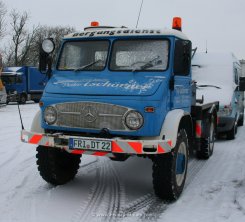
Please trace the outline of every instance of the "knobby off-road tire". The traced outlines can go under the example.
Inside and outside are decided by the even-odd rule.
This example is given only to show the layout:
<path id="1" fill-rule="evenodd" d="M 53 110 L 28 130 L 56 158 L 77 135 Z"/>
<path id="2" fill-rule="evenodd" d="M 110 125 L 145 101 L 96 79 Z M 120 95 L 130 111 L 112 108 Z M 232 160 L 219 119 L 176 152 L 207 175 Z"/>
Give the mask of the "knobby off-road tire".
<path id="1" fill-rule="evenodd" d="M 54 185 L 61 185 L 65 184 L 73 179 L 77 173 L 79 167 L 81 155 L 77 155 L 71 154 L 63 150 L 56 148 L 40 146 L 38 146 L 37 149 L 37 163 L 40 174 L 45 181 Z"/>
<path id="2" fill-rule="evenodd" d="M 201 147 L 199 151 L 197 151 L 196 156 L 197 154 L 197 158 L 202 159 L 207 159 L 212 156 L 214 148 L 215 136 L 215 120 L 214 116 L 212 116 L 209 123 L 209 136 L 206 138 L 202 138 L 201 141 Z"/>
<path id="3" fill-rule="evenodd" d="M 188 141 L 186 132 L 184 129 L 180 129 L 177 138 L 176 146 L 174 148 L 172 152 L 165 154 L 157 156 L 153 161 L 153 185 L 156 196 L 164 200 L 169 201 L 177 200 L 183 190 L 186 178 L 189 152 L 188 148 Z"/>

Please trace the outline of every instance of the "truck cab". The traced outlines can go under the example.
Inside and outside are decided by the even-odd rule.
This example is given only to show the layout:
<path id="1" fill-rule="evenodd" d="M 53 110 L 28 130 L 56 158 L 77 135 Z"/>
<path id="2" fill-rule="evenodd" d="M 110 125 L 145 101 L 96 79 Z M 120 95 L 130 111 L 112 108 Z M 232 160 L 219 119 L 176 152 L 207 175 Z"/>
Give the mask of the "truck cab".
<path id="1" fill-rule="evenodd" d="M 183 70 L 178 70 L 177 64 L 174 68 L 174 51 L 177 50 L 176 45 L 186 51 L 187 56 L 191 49 L 190 41 L 181 33 L 176 31 L 156 30 L 124 30 L 96 31 L 91 28 L 82 33 L 76 33 L 65 37 L 55 70 L 52 73 L 52 77 L 46 87 L 42 99 L 43 104 L 41 108 L 43 115 L 42 128 L 48 131 L 69 131 L 100 134 L 102 130 L 106 130 L 112 135 L 134 137 L 132 136 L 150 137 L 159 136 L 164 119 L 170 110 L 181 109 L 190 113 L 191 103 L 191 73 L 189 69 Z M 54 122 L 49 122 L 48 115 L 45 121 L 45 111 L 48 107 L 59 112 L 58 119 Z M 186 65 L 188 68 L 190 62 L 186 57 Z M 81 114 L 84 118 L 81 121 Z M 170 86 L 170 82 L 175 85 Z"/>
<path id="2" fill-rule="evenodd" d="M 54 184 L 63 184 L 74 178 L 78 168 L 81 155 L 86 154 L 100 156 L 105 156 L 117 161 L 122 161 L 132 156 L 147 157 L 153 160 L 153 184 L 156 195 L 164 199 L 171 200 L 177 199 L 183 190 L 187 171 L 188 155 L 194 150 L 199 158 L 207 159 L 212 156 L 217 115 L 218 103 L 213 102 L 205 105 L 196 104 L 194 89 L 195 85 L 192 80 L 191 69 L 191 42 L 181 31 L 181 18 L 176 18 L 173 23 L 173 29 L 135 29 L 94 26 L 86 28 L 84 31 L 70 34 L 64 37 L 57 60 L 53 68 L 50 57 L 55 48 L 51 39 L 44 40 L 40 54 L 40 70 L 47 73 L 50 78 L 46 86 L 40 102 L 40 110 L 35 117 L 30 131 L 22 130 L 22 141 L 38 145 L 38 166 L 41 176 L 48 182 Z M 50 156 L 48 152 L 54 152 L 54 156 L 58 155 L 68 171 L 67 175 L 62 175 L 61 171 L 64 166 L 58 166 L 55 178 L 50 173 L 53 169 L 48 170 L 42 159 Z M 57 161 L 51 158 L 52 163 Z M 165 177 L 170 178 L 166 182 Z"/>
<path id="3" fill-rule="evenodd" d="M 35 102 L 39 102 L 40 99 L 44 88 L 46 84 L 47 80 L 47 78 L 35 67 L 22 66 L 18 67 L 5 67 L 2 74 L 2 79 L 6 87 L 7 95 L 8 95 L 7 99 L 7 103 L 12 102 L 18 102 L 25 105 L 26 101 L 32 100 Z"/>

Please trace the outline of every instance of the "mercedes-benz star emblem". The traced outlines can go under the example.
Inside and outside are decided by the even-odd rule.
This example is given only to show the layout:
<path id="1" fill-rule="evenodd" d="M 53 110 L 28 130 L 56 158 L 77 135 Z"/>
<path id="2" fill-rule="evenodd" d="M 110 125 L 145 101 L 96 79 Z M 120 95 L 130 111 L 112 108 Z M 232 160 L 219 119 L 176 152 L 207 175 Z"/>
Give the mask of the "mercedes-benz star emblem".
<path id="1" fill-rule="evenodd" d="M 82 115 L 84 116 L 85 121 L 90 122 L 94 122 L 97 118 L 97 112 L 96 108 L 95 108 L 92 106 L 85 106 L 82 111 Z"/>

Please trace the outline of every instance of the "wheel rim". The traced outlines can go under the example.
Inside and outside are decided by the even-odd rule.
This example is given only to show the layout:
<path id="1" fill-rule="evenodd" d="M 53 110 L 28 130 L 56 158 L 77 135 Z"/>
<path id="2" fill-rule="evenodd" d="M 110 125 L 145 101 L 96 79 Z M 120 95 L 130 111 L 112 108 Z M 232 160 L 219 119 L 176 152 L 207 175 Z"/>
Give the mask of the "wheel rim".
<path id="1" fill-rule="evenodd" d="M 178 186 L 181 186 L 183 184 L 185 177 L 187 165 L 187 148 L 185 142 L 182 142 L 179 147 L 179 148 L 176 159 L 176 182 Z"/>

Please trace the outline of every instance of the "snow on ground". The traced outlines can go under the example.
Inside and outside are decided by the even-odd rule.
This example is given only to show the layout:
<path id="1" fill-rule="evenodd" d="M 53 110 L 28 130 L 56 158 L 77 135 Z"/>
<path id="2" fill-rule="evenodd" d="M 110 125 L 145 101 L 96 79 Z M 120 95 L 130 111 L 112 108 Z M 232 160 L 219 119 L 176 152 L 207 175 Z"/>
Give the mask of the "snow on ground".
<path id="1" fill-rule="evenodd" d="M 194 222 L 199 221 L 219 222 L 228 221 L 245 221 L 245 151 L 244 147 L 245 135 L 245 127 L 239 128 L 236 140 L 232 141 L 221 140 L 216 143 L 214 155 L 208 161 L 190 160 L 188 176 L 185 189 L 179 200 L 171 204 L 167 204 L 156 198 L 153 194 L 151 172 L 151 160 L 132 157 L 125 162 L 115 162 L 108 159 L 89 156 L 82 156 L 81 167 L 75 180 L 66 185 L 54 187 L 42 180 L 37 170 L 35 156 L 36 152 L 34 145 L 25 144 L 20 142 L 20 126 L 17 105 L 11 104 L 5 107 L 0 108 L 0 179 L 1 183 L 0 190 L 0 222 L 57 222 L 102 221 L 169 221 L 173 222 L 184 221 Z M 38 109 L 38 105 L 30 103 L 21 106 L 25 128 L 29 129 L 33 118 Z"/>

